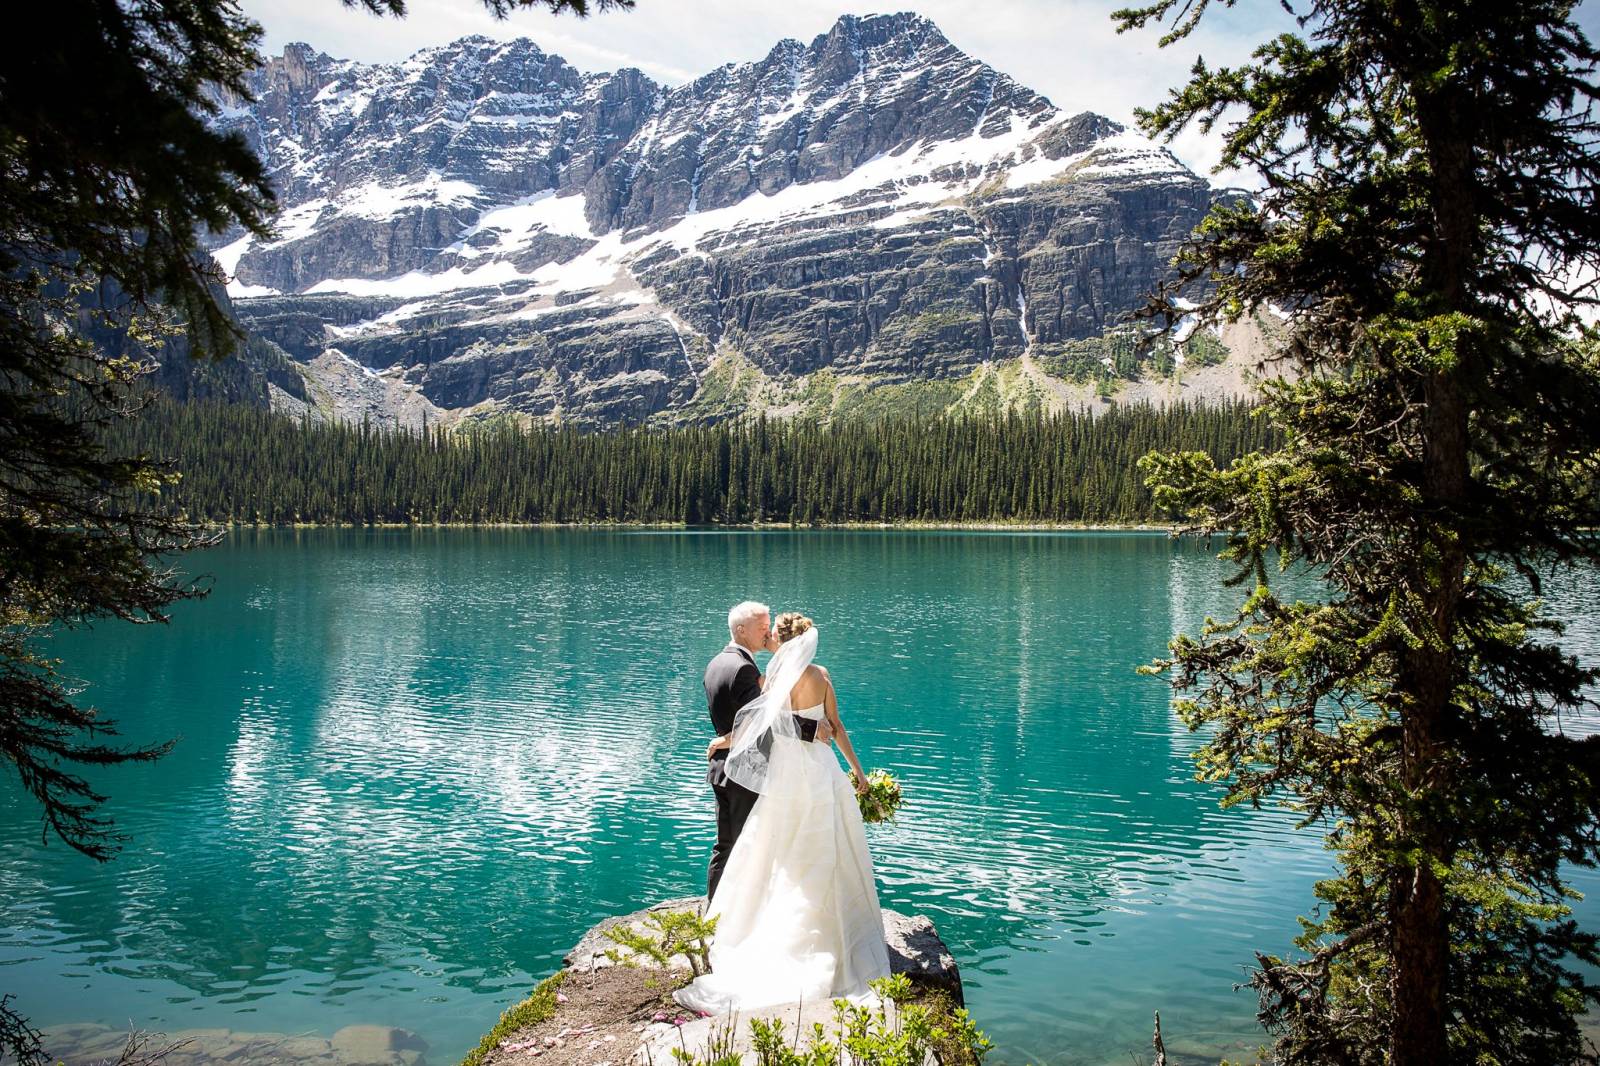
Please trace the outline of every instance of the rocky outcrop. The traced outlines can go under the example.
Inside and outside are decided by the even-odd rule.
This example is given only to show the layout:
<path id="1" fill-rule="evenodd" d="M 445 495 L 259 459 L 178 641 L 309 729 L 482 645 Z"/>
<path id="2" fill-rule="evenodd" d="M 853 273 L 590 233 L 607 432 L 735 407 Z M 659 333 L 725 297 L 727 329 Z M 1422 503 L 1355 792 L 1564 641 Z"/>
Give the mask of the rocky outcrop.
<path id="1" fill-rule="evenodd" d="M 907 916 L 886 908 L 883 912 L 885 937 L 892 974 L 905 974 L 915 986 L 939 991 L 947 995 L 958 1005 L 965 1004 L 958 965 L 926 916 Z M 604 968 L 615 964 L 606 953 L 614 952 L 634 965 L 655 966 L 651 960 L 639 958 L 618 947 L 608 934 L 617 927 L 630 926 L 640 932 L 647 932 L 645 921 L 650 914 L 671 911 L 702 911 L 707 903 L 704 895 L 671 899 L 633 913 L 605 919 L 593 926 L 563 958 L 563 965 L 568 971 L 581 972 Z M 688 960 L 677 955 L 683 969 L 688 970 Z"/>
<path id="2" fill-rule="evenodd" d="M 844 18 L 808 44 L 785 39 L 757 62 L 727 65 L 681 87 L 661 87 L 636 70 L 584 75 L 531 42 L 468 37 L 392 65 L 354 64 L 293 44 L 254 75 L 255 102 L 225 99 L 218 124 L 241 133 L 263 157 L 284 207 L 274 241 L 226 234 L 215 250 L 248 328 L 303 365 L 314 384 L 330 350 L 415 392 L 416 405 L 452 417 L 495 413 L 597 425 L 738 413 L 723 396 L 713 405 L 703 393 L 712 364 L 737 358 L 786 389 L 823 372 L 870 386 L 965 377 L 990 364 L 1044 357 L 1028 374 L 1045 375 L 1062 346 L 1103 337 L 1167 274 L 1175 248 L 1209 208 L 1213 190 L 1161 148 L 1098 114 L 1063 115 L 1044 98 L 953 46 L 927 18 L 902 14 Z"/>
<path id="3" fill-rule="evenodd" d="M 676 1004 L 670 992 L 687 978 L 688 960 L 680 956 L 671 960 L 678 977 L 663 981 L 659 964 L 623 951 L 607 933 L 623 925 L 647 933 L 646 920 L 653 912 L 703 909 L 705 897 L 683 897 L 629 914 L 605 919 L 589 930 L 563 959 L 564 968 L 553 980 L 555 993 L 543 992 L 548 1010 L 535 1012 L 534 1021 L 510 1031 L 500 1028 L 486 1040 L 482 1065 L 595 1066 L 632 1062 L 647 1066 L 674 1061 L 674 1047 L 711 1060 L 705 1050 L 715 1044 L 723 1053 L 743 1054 L 751 1049 L 750 1017 L 779 1019 L 793 1032 L 809 1034 L 815 1022 L 836 1033 L 837 1027 L 832 1002 L 782 1004 L 734 1017 L 699 1017 Z M 885 933 L 893 973 L 905 973 L 916 989 L 941 993 L 939 1010 L 963 1003 L 958 968 L 928 919 L 884 911 Z M 883 1008 L 891 1026 L 897 1007 L 885 1002 Z M 628 963 L 617 966 L 610 953 Z"/>

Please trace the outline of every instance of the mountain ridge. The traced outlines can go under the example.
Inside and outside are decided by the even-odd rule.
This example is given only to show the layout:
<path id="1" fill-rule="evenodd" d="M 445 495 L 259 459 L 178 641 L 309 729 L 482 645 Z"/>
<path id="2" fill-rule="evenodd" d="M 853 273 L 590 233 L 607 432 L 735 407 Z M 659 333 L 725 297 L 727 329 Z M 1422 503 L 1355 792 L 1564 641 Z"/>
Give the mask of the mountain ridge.
<path id="1" fill-rule="evenodd" d="M 678 87 L 661 86 L 633 68 L 585 75 L 532 41 L 469 37 L 419 51 L 399 64 L 357 64 L 293 43 L 253 75 L 254 102 L 223 98 L 218 127 L 241 132 L 262 157 L 284 206 L 274 241 L 229 234 L 215 248 L 243 323 L 305 367 L 318 407 L 351 416 L 342 393 L 403 420 L 511 414 L 596 424 L 739 414 L 738 399 L 703 403 L 707 375 L 726 362 L 754 367 L 771 391 L 805 390 L 820 370 L 870 386 L 957 379 L 1019 359 L 1043 407 L 1093 401 L 1106 388 L 1067 381 L 1117 371 L 1119 319 L 1168 272 L 1171 254 L 1212 202 L 1212 189 L 1165 150 L 1099 114 L 1062 114 L 1046 98 L 954 47 L 928 18 L 905 13 L 842 18 L 808 44 L 785 38 L 758 61 L 726 64 Z"/>

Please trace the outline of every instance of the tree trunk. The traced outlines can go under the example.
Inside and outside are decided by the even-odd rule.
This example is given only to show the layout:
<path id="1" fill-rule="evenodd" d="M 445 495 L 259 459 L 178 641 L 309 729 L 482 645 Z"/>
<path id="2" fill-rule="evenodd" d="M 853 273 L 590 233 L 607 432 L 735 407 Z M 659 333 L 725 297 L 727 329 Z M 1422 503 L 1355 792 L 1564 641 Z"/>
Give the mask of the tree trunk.
<path id="1" fill-rule="evenodd" d="M 1444 912 L 1444 888 L 1432 864 L 1448 867 L 1454 851 L 1441 826 L 1440 810 L 1451 790 L 1445 738 L 1456 676 L 1454 629 L 1464 591 L 1466 557 L 1452 534 L 1467 497 L 1470 480 L 1467 400 L 1464 385 L 1475 364 L 1469 341 L 1455 346 L 1454 358 L 1427 372 L 1423 385 L 1421 494 L 1424 507 L 1412 582 L 1425 605 L 1423 646 L 1402 653 L 1398 690 L 1408 699 L 1402 710 L 1401 776 L 1406 793 L 1398 828 L 1399 844 L 1421 853 L 1417 863 L 1395 870 L 1389 891 L 1392 1023 L 1389 1066 L 1430 1066 L 1447 1061 L 1450 938 Z M 1462 125 L 1471 103 L 1449 87 L 1417 91 L 1419 125 L 1432 172 L 1433 234 L 1425 249 L 1421 278 L 1431 314 L 1471 310 L 1469 281 L 1475 267 L 1478 216 L 1470 137 Z"/>
<path id="2" fill-rule="evenodd" d="M 1393 1009 L 1389 1062 L 1392 1066 L 1433 1066 L 1447 1061 L 1447 1024 L 1445 991 L 1448 983 L 1449 941 L 1443 907 L 1443 886 L 1430 867 L 1422 863 L 1410 871 L 1410 882 L 1398 877 L 1390 892 L 1392 974 L 1389 987 Z"/>
<path id="3" fill-rule="evenodd" d="M 1432 863 L 1448 867 L 1454 850 L 1440 828 L 1439 808 L 1451 790 L 1444 737 L 1455 681 L 1454 626 L 1463 591 L 1466 558 L 1443 534 L 1417 546 L 1438 553 L 1420 565 L 1416 580 L 1427 606 L 1426 624 L 1442 647 L 1429 642 L 1405 655 L 1397 687 L 1411 699 L 1402 712 L 1401 775 L 1406 795 L 1398 828 L 1399 844 L 1420 853 L 1417 863 L 1395 870 L 1389 894 L 1391 968 L 1390 987 L 1393 1014 L 1389 1066 L 1430 1066 L 1447 1061 L 1447 992 L 1449 967 L 1449 932 L 1444 913 L 1444 889 Z M 1448 510 L 1463 498 L 1467 473 L 1466 414 L 1458 383 L 1442 373 L 1429 382 L 1424 420 L 1424 495 L 1433 506 Z"/>

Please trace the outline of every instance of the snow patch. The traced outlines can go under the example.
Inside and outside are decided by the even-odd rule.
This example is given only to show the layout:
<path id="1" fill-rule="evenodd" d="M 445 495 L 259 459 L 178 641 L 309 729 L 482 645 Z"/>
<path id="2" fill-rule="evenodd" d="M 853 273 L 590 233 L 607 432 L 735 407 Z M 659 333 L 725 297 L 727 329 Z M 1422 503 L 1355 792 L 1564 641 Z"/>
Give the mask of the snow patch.
<path id="1" fill-rule="evenodd" d="M 216 101 L 217 112 L 216 114 L 219 119 L 228 121 L 254 118 L 254 110 L 248 106 L 236 106 Z"/>
<path id="2" fill-rule="evenodd" d="M 511 252 L 526 247 L 537 233 L 548 233 L 591 239 L 595 236 L 585 217 L 586 200 L 583 195 L 557 196 L 554 190 L 546 190 L 518 200 L 508 205 L 487 211 L 470 227 L 462 233 L 461 238 L 451 249 L 466 257 L 494 252 Z M 466 244 L 467 240 L 482 231 L 502 230 L 498 244 L 492 249 L 471 249 Z"/>
<path id="3" fill-rule="evenodd" d="M 936 227 L 941 212 L 962 210 L 957 201 L 1000 173 L 1008 190 L 1055 178 L 1071 169 L 1081 179 L 1146 173 L 1190 177 L 1173 156 L 1138 134 L 1122 133 L 1100 140 L 1081 153 L 1049 161 L 1033 145 L 1041 130 L 1014 113 L 1007 128 L 987 137 L 976 132 L 954 139 L 920 142 L 874 156 L 838 179 L 791 184 L 772 194 L 755 192 L 733 205 L 706 210 L 698 201 L 698 166 L 692 179 L 689 213 L 662 230 L 623 240 L 620 230 L 597 237 L 585 217 L 586 197 L 547 190 L 486 211 L 447 249 L 464 259 L 497 258 L 474 270 L 457 267 L 435 275 L 417 271 L 391 279 L 328 279 L 307 291 L 430 297 L 458 288 L 531 280 L 540 299 L 561 291 L 615 288 L 621 279 L 637 291 L 628 264 L 651 251 L 668 246 L 681 254 L 705 255 L 709 237 L 724 246 L 757 240 L 774 224 L 889 208 L 870 225 L 882 231 L 924 223 Z M 326 207 L 375 219 L 423 203 L 463 203 L 484 194 L 468 182 L 445 181 L 435 172 L 423 181 L 396 187 L 367 186 L 332 205 L 327 200 L 311 201 L 285 216 L 286 240 L 307 234 Z M 497 257 L 525 248 L 540 234 L 556 234 L 594 241 L 586 251 L 564 263 L 546 263 L 526 275 Z M 780 120 L 804 100 L 796 85 L 789 99 L 756 121 Z M 494 245 L 471 247 L 469 239 L 486 231 L 499 234 Z M 992 262 L 997 250 L 986 239 L 984 263 Z M 532 304 L 521 312 L 531 317 L 549 310 Z"/>
<path id="4" fill-rule="evenodd" d="M 1175 157 L 1146 137 L 1130 130 L 1100 139 L 1083 151 L 1052 160 L 1040 153 L 1011 167 L 1006 176 L 1006 189 L 1020 189 L 1068 175 L 1075 180 L 1091 180 L 1116 177 L 1153 176 L 1188 179 L 1191 175 Z"/>
<path id="5" fill-rule="evenodd" d="M 372 91 L 352 88 L 340 88 L 338 82 L 332 82 L 322 88 L 312 101 L 323 105 L 327 111 L 339 114 L 354 115 L 364 112 L 370 103 L 373 95 Z"/>
<path id="6" fill-rule="evenodd" d="M 324 211 L 331 207 L 331 201 L 324 197 L 319 197 L 304 202 L 280 215 L 276 221 L 277 238 L 268 247 L 282 246 L 307 237 L 313 233 Z"/>
<path id="7" fill-rule="evenodd" d="M 425 179 L 405 185 L 390 186 L 374 183 L 354 188 L 339 195 L 335 205 L 340 214 L 374 220 L 386 219 L 413 207 L 436 206 L 456 206 L 470 203 L 482 192 L 475 184 L 458 180 L 446 180 L 437 172 L 431 172 Z"/>
<path id="8" fill-rule="evenodd" d="M 1089 163 L 1076 171 L 1074 177 L 1081 179 L 1094 179 L 1112 177 L 1167 176 L 1187 178 L 1190 174 L 1170 153 L 1145 137 L 1132 131 L 1125 131 L 1097 142 L 1088 152 Z"/>
<path id="9" fill-rule="evenodd" d="M 620 275 L 632 280 L 623 261 L 621 240 L 613 234 L 602 240 L 586 252 L 564 263 L 548 263 L 536 269 L 529 277 L 539 284 L 540 291 L 551 292 L 606 287 L 615 283 Z"/>
<path id="10" fill-rule="evenodd" d="M 235 274 L 239 261 L 254 239 L 253 235 L 247 234 L 237 240 L 227 245 L 212 251 L 212 256 L 231 280 Z"/>
<path id="11" fill-rule="evenodd" d="M 228 279 L 225 286 L 225 290 L 231 298 L 244 298 L 281 295 L 280 291 L 267 286 L 243 284 L 235 279 L 239 261 L 249 249 L 255 239 L 253 235 L 247 234 L 227 245 L 212 251 L 211 255 L 221 268 Z"/>
<path id="12" fill-rule="evenodd" d="M 411 297 L 435 296 L 454 289 L 493 286 L 532 279 L 534 275 L 523 274 L 510 262 L 490 262 L 475 271 L 464 271 L 459 267 L 433 274 L 417 271 L 386 279 L 326 279 L 306 289 L 306 293 L 343 293 L 359 296 L 388 296 Z"/>

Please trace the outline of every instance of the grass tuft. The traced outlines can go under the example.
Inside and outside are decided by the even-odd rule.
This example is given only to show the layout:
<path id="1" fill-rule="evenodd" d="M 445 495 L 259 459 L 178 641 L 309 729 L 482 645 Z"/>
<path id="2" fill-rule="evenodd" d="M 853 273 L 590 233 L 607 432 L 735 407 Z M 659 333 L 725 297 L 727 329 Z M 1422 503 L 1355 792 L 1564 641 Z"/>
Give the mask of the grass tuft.
<path id="1" fill-rule="evenodd" d="M 565 971 L 559 971 L 537 985 L 527 999 L 507 1009 L 493 1028 L 483 1038 L 478 1046 L 462 1060 L 461 1066 L 477 1066 L 512 1032 L 541 1022 L 554 1015 L 557 1004 L 555 997 Z"/>

